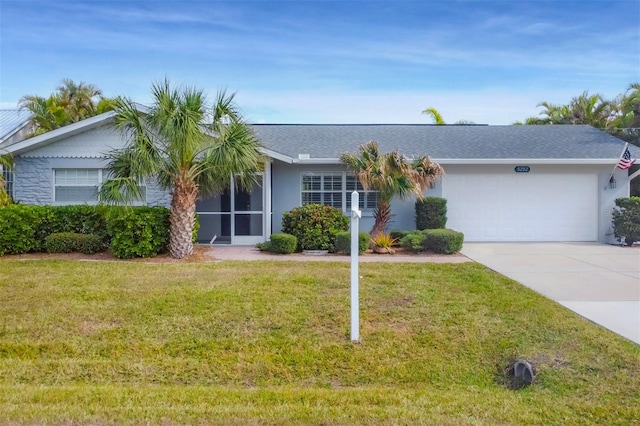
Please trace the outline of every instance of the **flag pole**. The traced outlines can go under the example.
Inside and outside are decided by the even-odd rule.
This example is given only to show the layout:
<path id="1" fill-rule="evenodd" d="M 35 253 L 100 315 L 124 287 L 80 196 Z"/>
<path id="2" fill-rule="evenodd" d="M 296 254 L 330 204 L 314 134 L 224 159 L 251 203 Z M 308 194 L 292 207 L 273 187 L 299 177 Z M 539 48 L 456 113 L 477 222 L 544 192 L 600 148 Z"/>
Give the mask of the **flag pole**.
<path id="1" fill-rule="evenodd" d="M 622 151 L 618 159 L 618 160 L 614 166 L 612 171 L 608 180 L 608 182 L 610 182 L 616 169 L 620 163 L 620 161 L 624 155 L 628 147 L 628 141 L 624 146 Z"/>

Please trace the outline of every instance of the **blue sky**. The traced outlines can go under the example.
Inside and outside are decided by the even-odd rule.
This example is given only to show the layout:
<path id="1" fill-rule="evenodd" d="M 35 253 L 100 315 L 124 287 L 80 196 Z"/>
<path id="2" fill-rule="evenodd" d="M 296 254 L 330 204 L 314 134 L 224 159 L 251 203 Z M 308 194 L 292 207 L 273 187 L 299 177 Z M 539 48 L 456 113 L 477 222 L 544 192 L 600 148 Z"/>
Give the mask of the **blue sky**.
<path id="1" fill-rule="evenodd" d="M 336 1 L 52 1 L 0 0 L 0 107 L 14 107 L 24 94 L 49 95 L 64 77 L 97 85 L 107 96 L 126 95 L 139 102 L 148 104 L 151 83 L 167 77 L 173 82 L 198 86 L 214 97 L 219 88 L 237 92 L 237 100 L 248 121 L 274 123 L 430 123 L 421 110 L 435 106 L 449 123 L 464 119 L 479 123 L 508 124 L 539 113 L 538 102 L 564 103 L 586 90 L 612 98 L 625 90 L 629 83 L 640 81 L 640 4 L 639 0 L 607 1 Z"/>

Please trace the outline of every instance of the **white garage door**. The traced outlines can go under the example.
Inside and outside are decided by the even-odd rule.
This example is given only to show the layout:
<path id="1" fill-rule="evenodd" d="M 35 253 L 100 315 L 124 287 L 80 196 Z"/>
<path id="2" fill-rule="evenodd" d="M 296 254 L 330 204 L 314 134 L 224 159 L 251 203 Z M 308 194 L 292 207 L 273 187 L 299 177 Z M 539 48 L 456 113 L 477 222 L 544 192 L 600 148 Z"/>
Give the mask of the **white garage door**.
<path id="1" fill-rule="evenodd" d="M 511 174 L 486 174 L 446 175 L 443 179 L 443 195 L 447 200 L 448 220 L 446 227 L 464 232 L 466 241 L 597 241 L 597 174 L 547 174 L 513 173 Z"/>

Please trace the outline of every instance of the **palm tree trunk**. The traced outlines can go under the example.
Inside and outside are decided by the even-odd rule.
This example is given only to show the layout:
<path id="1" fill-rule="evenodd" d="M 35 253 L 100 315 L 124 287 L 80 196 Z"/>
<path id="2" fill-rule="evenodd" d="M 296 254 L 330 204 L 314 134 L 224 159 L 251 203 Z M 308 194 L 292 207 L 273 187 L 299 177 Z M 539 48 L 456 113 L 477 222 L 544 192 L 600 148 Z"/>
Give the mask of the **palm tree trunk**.
<path id="1" fill-rule="evenodd" d="M 371 239 L 373 240 L 380 235 L 383 234 L 391 218 L 391 208 L 390 201 L 380 200 L 377 207 L 374 212 L 374 217 L 375 221 L 371 233 Z"/>
<path id="2" fill-rule="evenodd" d="M 169 251 L 171 257 L 181 259 L 193 253 L 193 231 L 195 216 L 197 193 L 197 186 L 192 180 L 181 178 L 176 181 L 172 197 L 170 215 L 170 246 Z"/>

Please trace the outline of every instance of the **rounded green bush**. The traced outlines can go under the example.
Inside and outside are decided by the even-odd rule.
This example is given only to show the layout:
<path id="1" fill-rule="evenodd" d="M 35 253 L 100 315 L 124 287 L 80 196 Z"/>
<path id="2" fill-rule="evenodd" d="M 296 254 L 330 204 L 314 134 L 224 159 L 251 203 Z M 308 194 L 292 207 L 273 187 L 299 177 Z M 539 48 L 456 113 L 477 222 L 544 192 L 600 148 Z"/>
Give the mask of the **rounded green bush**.
<path id="1" fill-rule="evenodd" d="M 68 253 L 77 252 L 85 254 L 92 254 L 102 251 L 104 247 L 101 239 L 99 236 L 91 234 L 84 234 L 69 232 L 64 232 L 60 233 L 53 233 L 45 238 L 45 248 L 48 253 Z"/>
<path id="2" fill-rule="evenodd" d="M 282 225 L 282 232 L 293 235 L 298 239 L 297 251 L 306 250 L 334 250 L 336 235 L 340 232 L 349 230 L 349 219 L 343 215 L 341 210 L 330 206 L 326 206 L 319 204 L 309 204 L 295 208 L 290 211 L 283 214 Z"/>
<path id="3" fill-rule="evenodd" d="M 335 252 L 349 255 L 351 252 L 351 234 L 349 230 L 344 232 L 339 232 L 336 236 L 335 248 Z M 370 234 L 363 232 L 358 233 L 358 244 L 359 254 L 363 254 L 369 246 L 370 238 Z"/>
<path id="4" fill-rule="evenodd" d="M 277 234 L 272 234 L 270 240 L 266 246 L 266 250 L 273 253 L 284 254 L 289 254 L 295 252 L 297 245 L 297 239 L 294 235 L 283 233 L 275 233 Z"/>
<path id="5" fill-rule="evenodd" d="M 421 252 L 425 250 L 425 244 L 426 236 L 423 232 L 419 231 L 414 231 L 407 234 L 401 238 L 400 243 L 401 247 L 407 250 L 414 252 Z"/>
<path id="6" fill-rule="evenodd" d="M 439 254 L 453 254 L 461 250 L 463 244 L 464 234 L 450 229 L 428 229 L 421 232 L 425 235 L 424 248 Z"/>

